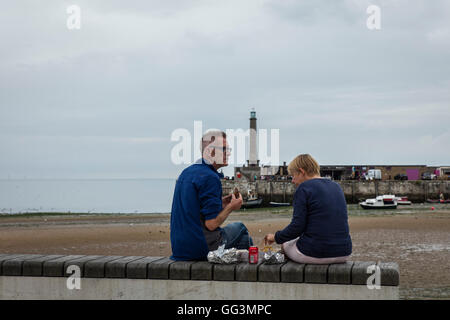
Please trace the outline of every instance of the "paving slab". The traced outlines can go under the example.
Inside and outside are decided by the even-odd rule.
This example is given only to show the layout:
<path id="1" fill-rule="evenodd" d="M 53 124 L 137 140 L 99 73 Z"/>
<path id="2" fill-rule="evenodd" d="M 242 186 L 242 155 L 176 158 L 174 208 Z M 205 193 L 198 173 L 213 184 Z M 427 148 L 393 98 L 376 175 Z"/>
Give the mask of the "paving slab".
<path id="1" fill-rule="evenodd" d="M 25 256 L 25 254 L 2 254 L 2 256 L 0 256 L 0 275 L 3 275 L 3 263 L 9 259 L 12 259 L 20 257 Z"/>
<path id="2" fill-rule="evenodd" d="M 22 274 L 22 269 L 23 263 L 24 261 L 40 257 L 44 256 L 43 255 L 33 254 L 27 254 L 12 259 L 8 259 L 3 262 L 2 269 L 2 274 L 6 276 L 21 276 Z"/>
<path id="3" fill-rule="evenodd" d="M 254 282 L 258 281 L 258 269 L 261 264 L 265 262 L 263 260 L 261 256 L 261 260 L 260 258 L 257 264 L 251 264 L 247 262 L 240 263 L 236 265 L 235 274 L 236 281 L 245 281 Z"/>
<path id="4" fill-rule="evenodd" d="M 165 257 L 143 257 L 143 258 L 129 262 L 126 267 L 126 270 L 127 278 L 136 279 L 144 279 L 148 278 L 148 264 L 155 261 L 163 259 Z"/>
<path id="5" fill-rule="evenodd" d="M 355 285 L 365 285 L 367 284 L 367 280 L 371 273 L 367 273 L 367 268 L 372 265 L 376 265 L 376 262 L 371 261 L 367 262 L 355 261 L 352 268 L 352 284 Z"/>
<path id="6" fill-rule="evenodd" d="M 63 257 L 63 255 L 44 255 L 44 256 L 24 261 L 23 264 L 23 276 L 42 276 L 43 274 L 43 264 L 47 261 Z"/>
<path id="7" fill-rule="evenodd" d="M 399 284 L 399 280 L 400 276 L 399 271 L 399 267 L 397 263 L 393 262 L 382 262 L 378 264 L 381 272 L 381 276 L 380 278 L 381 282 L 381 286 L 398 286 Z"/>
<path id="8" fill-rule="evenodd" d="M 327 264 L 322 265 L 320 264 L 306 264 L 304 271 L 304 279 L 305 283 L 327 283 L 327 274 L 329 265 Z"/>
<path id="9" fill-rule="evenodd" d="M 354 262 L 352 261 L 347 261 L 346 263 L 332 264 L 329 265 L 328 272 L 328 283 L 333 284 L 351 284 L 351 277 L 352 269 Z"/>
<path id="10" fill-rule="evenodd" d="M 213 269 L 213 280 L 218 281 L 234 281 L 235 279 L 235 272 L 237 264 L 214 264 Z"/>
<path id="11" fill-rule="evenodd" d="M 84 277 L 85 265 L 88 262 L 95 259 L 102 258 L 102 256 L 98 255 L 86 255 L 86 256 L 64 262 L 64 275 L 68 277 L 68 276 L 72 275 L 71 274 L 67 272 L 69 266 L 78 266 L 80 269 L 80 277 Z"/>
<path id="12" fill-rule="evenodd" d="M 304 281 L 304 272 L 305 264 L 300 264 L 293 261 L 289 261 L 281 267 L 281 282 L 296 283 L 303 283 Z"/>
<path id="13" fill-rule="evenodd" d="M 280 282 L 281 280 L 281 269 L 286 263 L 285 261 L 284 263 L 278 264 L 269 264 L 263 263 L 259 265 L 258 272 L 258 281 L 265 282 Z"/>
<path id="14" fill-rule="evenodd" d="M 162 259 L 156 260 L 148 264 L 147 268 L 148 276 L 149 279 L 169 279 L 169 268 L 170 264 L 174 263 L 175 261 L 170 259 L 169 257 L 165 257 Z"/>
<path id="15" fill-rule="evenodd" d="M 107 262 L 105 265 L 105 277 L 108 278 L 126 278 L 127 276 L 127 265 L 131 262 L 144 258 L 144 256 L 126 256 L 119 259 L 112 261 Z"/>
<path id="16" fill-rule="evenodd" d="M 197 262 L 198 261 L 175 261 L 169 265 L 169 277 L 170 279 L 179 280 L 190 280 L 191 278 L 191 266 Z"/>
<path id="17" fill-rule="evenodd" d="M 105 276 L 105 267 L 106 263 L 123 258 L 123 256 L 103 256 L 103 257 L 93 260 L 86 262 L 84 268 L 84 277 L 89 278 L 104 278 Z"/>
<path id="18" fill-rule="evenodd" d="M 192 264 L 191 267 L 191 280 L 212 280 L 213 278 L 213 264 L 207 261 L 199 261 L 197 262 Z"/>
<path id="19" fill-rule="evenodd" d="M 46 261 L 43 264 L 43 273 L 42 271 L 43 276 L 58 277 L 66 276 L 65 275 L 65 270 L 64 266 L 65 262 L 77 259 L 85 256 L 83 255 L 69 255 L 65 256 L 62 256 L 62 257 Z"/>

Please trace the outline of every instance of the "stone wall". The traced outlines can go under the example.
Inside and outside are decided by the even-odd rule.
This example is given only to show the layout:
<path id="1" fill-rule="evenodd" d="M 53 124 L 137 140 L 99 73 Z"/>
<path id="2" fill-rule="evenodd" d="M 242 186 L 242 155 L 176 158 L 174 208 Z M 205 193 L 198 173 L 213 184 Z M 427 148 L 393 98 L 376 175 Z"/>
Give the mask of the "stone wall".
<path id="1" fill-rule="evenodd" d="M 363 199 L 372 198 L 378 195 L 389 194 L 393 194 L 397 196 L 406 196 L 412 201 L 417 203 L 424 202 L 427 198 L 438 199 L 441 192 L 447 200 L 450 196 L 450 181 L 430 181 L 426 180 L 410 181 L 393 181 L 337 181 L 343 190 L 348 203 L 356 203 Z M 292 203 L 293 195 L 295 191 L 295 186 L 292 182 L 284 181 L 271 181 L 261 180 L 249 182 L 250 181 L 244 181 L 222 180 L 223 194 L 229 194 L 237 186 L 241 193 L 246 195 L 248 190 L 256 191 L 259 197 L 263 198 L 263 205 L 268 205 L 270 201 L 279 202 L 288 202 Z"/>

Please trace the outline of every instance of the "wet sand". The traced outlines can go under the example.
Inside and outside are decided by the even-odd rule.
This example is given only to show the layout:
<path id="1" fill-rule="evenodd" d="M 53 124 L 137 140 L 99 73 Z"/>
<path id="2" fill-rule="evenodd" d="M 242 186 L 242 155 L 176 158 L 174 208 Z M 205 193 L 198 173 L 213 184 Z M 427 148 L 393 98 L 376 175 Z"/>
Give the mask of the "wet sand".
<path id="1" fill-rule="evenodd" d="M 426 206 L 403 214 L 383 214 L 379 216 L 375 213 L 368 216 L 350 214 L 349 221 L 353 245 L 352 260 L 377 261 L 396 261 L 400 267 L 400 298 L 413 299 L 450 299 L 450 210 L 446 207 L 432 211 Z M 0 253 L 79 254 L 168 256 L 171 252 L 169 233 L 169 224 L 170 216 L 166 214 L 150 214 L 146 215 L 104 215 L 0 217 Z M 265 234 L 274 232 L 283 228 L 289 223 L 291 215 L 290 209 L 271 210 L 249 210 L 232 213 L 226 222 L 241 221 L 246 224 L 256 244 L 261 244 Z"/>

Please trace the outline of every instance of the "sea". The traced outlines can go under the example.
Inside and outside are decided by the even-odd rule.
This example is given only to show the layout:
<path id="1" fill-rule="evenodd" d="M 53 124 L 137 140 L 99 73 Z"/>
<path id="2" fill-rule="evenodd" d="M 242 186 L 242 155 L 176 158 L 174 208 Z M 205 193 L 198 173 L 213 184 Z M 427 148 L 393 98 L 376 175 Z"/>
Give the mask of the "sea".
<path id="1" fill-rule="evenodd" d="M 172 179 L 47 179 L 43 180 L 25 179 L 20 180 L 6 179 L 0 181 L 0 214 L 11 214 L 51 212 L 58 213 L 90 213 L 94 214 L 109 213 L 125 214 L 148 213 L 167 213 L 171 211 L 172 198 L 176 180 Z"/>

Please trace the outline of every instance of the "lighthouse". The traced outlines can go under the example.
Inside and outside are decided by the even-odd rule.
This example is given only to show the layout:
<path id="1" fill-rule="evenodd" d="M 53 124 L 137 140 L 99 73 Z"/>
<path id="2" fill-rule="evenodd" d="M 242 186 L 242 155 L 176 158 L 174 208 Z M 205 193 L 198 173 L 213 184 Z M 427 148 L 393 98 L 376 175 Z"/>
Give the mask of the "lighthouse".
<path id="1" fill-rule="evenodd" d="M 249 136 L 250 140 L 249 152 L 248 165 L 251 167 L 259 166 L 259 161 L 257 155 L 257 123 L 256 112 L 254 108 L 253 107 L 250 113 L 250 132 Z"/>
<path id="2" fill-rule="evenodd" d="M 250 181 L 254 181 L 259 179 L 261 174 L 261 169 L 259 165 L 257 145 L 257 123 L 256 112 L 253 107 L 250 112 L 250 117 L 249 144 L 247 164 L 241 167 L 235 167 L 234 170 L 235 172 L 234 179 L 239 181 L 244 180 Z"/>

